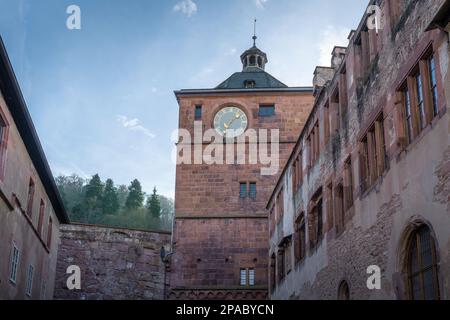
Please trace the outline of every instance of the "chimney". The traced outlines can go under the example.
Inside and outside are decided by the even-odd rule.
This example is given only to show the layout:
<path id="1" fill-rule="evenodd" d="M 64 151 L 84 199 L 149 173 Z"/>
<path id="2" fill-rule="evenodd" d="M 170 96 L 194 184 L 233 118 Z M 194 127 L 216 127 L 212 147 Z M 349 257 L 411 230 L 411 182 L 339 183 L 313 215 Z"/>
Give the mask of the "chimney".
<path id="1" fill-rule="evenodd" d="M 317 66 L 314 72 L 313 82 L 314 90 L 314 94 L 315 96 L 317 92 L 327 84 L 327 82 L 331 81 L 334 75 L 335 70 L 333 68 L 327 67 L 323 67 Z"/>
<path id="2" fill-rule="evenodd" d="M 335 46 L 332 52 L 332 56 L 331 65 L 333 69 L 338 69 L 342 62 L 344 61 L 347 49 L 348 48 L 344 47 Z"/>

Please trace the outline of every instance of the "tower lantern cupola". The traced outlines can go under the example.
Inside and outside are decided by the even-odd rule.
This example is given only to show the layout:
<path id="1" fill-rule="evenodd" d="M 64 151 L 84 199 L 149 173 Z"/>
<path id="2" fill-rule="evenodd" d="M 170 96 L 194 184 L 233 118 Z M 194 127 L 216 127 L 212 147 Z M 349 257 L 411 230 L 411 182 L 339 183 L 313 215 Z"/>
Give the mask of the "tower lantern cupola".
<path id="1" fill-rule="evenodd" d="M 244 52 L 241 56 L 241 61 L 243 65 L 243 72 L 250 71 L 257 71 L 259 70 L 264 71 L 266 65 L 268 61 L 266 53 L 257 48 L 256 43 L 257 38 L 256 33 L 256 19 L 255 22 L 255 30 L 253 38 L 253 46 L 249 49 Z"/>

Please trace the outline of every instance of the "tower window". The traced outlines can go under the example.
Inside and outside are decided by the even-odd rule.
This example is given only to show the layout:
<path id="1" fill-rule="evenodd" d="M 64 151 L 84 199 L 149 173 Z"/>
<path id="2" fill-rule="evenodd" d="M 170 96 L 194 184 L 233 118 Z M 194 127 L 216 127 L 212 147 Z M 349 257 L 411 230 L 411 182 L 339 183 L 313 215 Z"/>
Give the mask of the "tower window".
<path id="1" fill-rule="evenodd" d="M 270 117 L 275 115 L 275 106 L 273 105 L 260 105 L 259 110 L 259 116 L 262 117 Z"/>
<path id="2" fill-rule="evenodd" d="M 250 66 L 255 66 L 256 64 L 256 57 L 255 56 L 251 56 L 250 59 Z"/>
<path id="3" fill-rule="evenodd" d="M 257 194 L 256 185 L 256 183 L 250 183 L 249 186 L 249 197 L 253 199 L 255 199 Z"/>
<path id="4" fill-rule="evenodd" d="M 201 120 L 202 118 L 202 106 L 200 105 L 196 105 L 195 108 L 195 120 Z"/>
<path id="5" fill-rule="evenodd" d="M 251 268 L 249 269 L 243 268 L 241 269 L 240 270 L 240 285 L 243 286 L 254 286 L 255 284 L 255 270 Z"/>
<path id="6" fill-rule="evenodd" d="M 263 65 L 262 60 L 262 58 L 259 56 L 257 60 L 258 62 L 258 67 L 262 68 L 262 63 Z"/>
<path id="7" fill-rule="evenodd" d="M 241 182 L 240 185 L 240 189 L 239 194 L 240 198 L 246 198 L 247 196 L 247 183 L 245 182 Z"/>

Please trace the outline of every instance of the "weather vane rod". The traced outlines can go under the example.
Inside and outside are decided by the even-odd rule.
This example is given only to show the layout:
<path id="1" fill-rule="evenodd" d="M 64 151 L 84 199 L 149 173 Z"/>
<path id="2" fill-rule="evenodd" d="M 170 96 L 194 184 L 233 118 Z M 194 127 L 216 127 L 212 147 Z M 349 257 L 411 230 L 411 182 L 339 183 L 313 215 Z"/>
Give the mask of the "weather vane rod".
<path id="1" fill-rule="evenodd" d="M 256 46 L 256 42 L 257 38 L 256 33 L 256 27 L 257 19 L 254 19 L 254 34 L 253 38 L 254 46 Z"/>

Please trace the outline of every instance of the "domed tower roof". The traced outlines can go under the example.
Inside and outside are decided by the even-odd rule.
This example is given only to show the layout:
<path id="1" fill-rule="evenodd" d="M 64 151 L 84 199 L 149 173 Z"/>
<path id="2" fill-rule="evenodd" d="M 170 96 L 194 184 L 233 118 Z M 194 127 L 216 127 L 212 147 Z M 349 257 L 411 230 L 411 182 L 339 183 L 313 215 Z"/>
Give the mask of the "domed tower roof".
<path id="1" fill-rule="evenodd" d="M 257 36 L 256 35 L 256 19 L 255 22 L 255 30 L 253 38 L 253 46 L 242 54 L 240 58 L 243 65 L 243 71 L 245 72 L 250 70 L 253 71 L 258 71 L 258 69 L 262 71 L 266 70 L 265 69 L 265 65 L 268 63 L 268 59 L 266 53 L 259 49 L 256 45 Z"/>
<path id="2" fill-rule="evenodd" d="M 244 52 L 240 57 L 243 67 L 242 71 L 235 73 L 215 88 L 218 89 L 254 89 L 277 88 L 287 88 L 287 86 L 265 71 L 265 67 L 268 62 L 267 54 L 258 48 L 256 45 L 257 36 L 255 31 L 253 38 L 253 46 Z"/>

